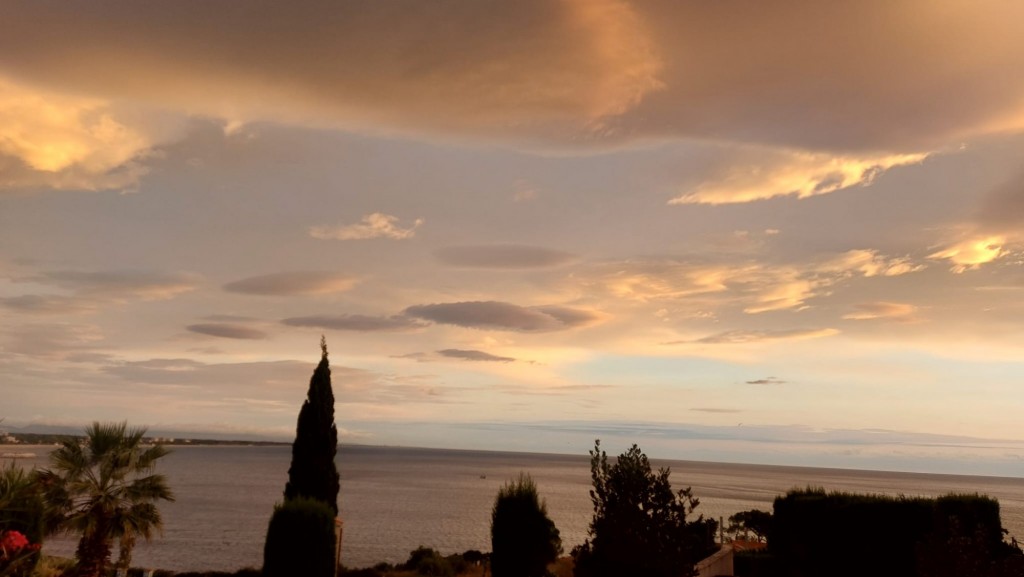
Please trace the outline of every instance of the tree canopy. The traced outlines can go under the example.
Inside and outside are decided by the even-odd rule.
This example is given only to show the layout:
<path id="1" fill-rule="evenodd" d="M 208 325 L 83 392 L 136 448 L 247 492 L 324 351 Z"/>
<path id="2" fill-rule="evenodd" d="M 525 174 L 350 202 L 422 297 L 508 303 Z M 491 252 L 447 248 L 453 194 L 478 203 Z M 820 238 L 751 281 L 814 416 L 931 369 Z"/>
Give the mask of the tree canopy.
<path id="1" fill-rule="evenodd" d="M 337 516 L 338 510 L 337 499 L 340 486 L 340 477 L 335 464 L 337 448 L 337 430 L 334 418 L 334 400 L 326 341 L 322 336 L 321 341 L 322 357 L 311 378 L 306 398 L 300 410 L 298 418 L 296 436 L 292 448 L 292 459 L 288 474 L 289 478 L 284 493 L 285 500 L 304 497 L 321 501 L 327 504 Z"/>
<path id="2" fill-rule="evenodd" d="M 597 440 L 594 450 L 590 451 L 593 488 L 590 493 L 594 508 L 594 516 L 589 528 L 589 538 L 574 551 L 576 577 L 619 577 L 623 575 L 643 575 L 647 577 L 683 577 L 695 575 L 694 564 L 715 549 L 713 538 L 717 524 L 712 520 L 704 520 L 702 516 L 690 523 L 687 519 L 699 504 L 689 488 L 673 492 L 669 480 L 670 470 L 664 467 L 653 473 L 648 457 L 635 444 L 611 465 Z"/>

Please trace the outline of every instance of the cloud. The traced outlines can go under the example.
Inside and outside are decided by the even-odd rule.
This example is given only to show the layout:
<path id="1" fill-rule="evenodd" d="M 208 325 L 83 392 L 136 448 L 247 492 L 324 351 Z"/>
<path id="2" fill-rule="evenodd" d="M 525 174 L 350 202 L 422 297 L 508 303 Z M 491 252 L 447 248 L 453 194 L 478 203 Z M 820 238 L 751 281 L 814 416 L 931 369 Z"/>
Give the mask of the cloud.
<path id="1" fill-rule="evenodd" d="M 589 325 L 600 320 L 601 315 L 595 312 L 558 306 L 524 307 L 504 302 L 490 301 L 474 301 L 411 306 L 405 310 L 405 314 L 438 323 L 487 330 L 503 330 L 523 332 L 543 332 L 563 330 Z"/>
<path id="2" fill-rule="evenodd" d="M 61 359 L 70 360 L 74 357 L 85 358 L 81 355 L 103 356 L 102 350 L 105 337 L 101 329 L 96 325 L 64 323 L 34 323 L 34 324 L 6 327 L 7 343 L 2 347 L 3 351 L 34 358 L 45 359 Z"/>
<path id="3" fill-rule="evenodd" d="M 485 245 L 483 246 L 459 246 L 443 248 L 435 251 L 435 255 L 442 263 L 452 266 L 468 268 L 508 269 L 527 269 L 556 267 L 574 261 L 576 256 L 562 251 L 522 245 Z"/>
<path id="4" fill-rule="evenodd" d="M 424 223 L 423 219 L 417 219 L 407 228 L 400 228 L 397 217 L 381 213 L 373 213 L 363 217 L 359 223 L 334 227 L 320 226 L 310 227 L 309 234 L 314 238 L 325 240 L 364 240 L 378 238 L 384 238 L 396 240 L 402 240 L 414 237 L 416 229 Z"/>
<path id="5" fill-rule="evenodd" d="M 3 63 L 13 73 L 113 98 L 132 99 L 190 113 L 229 119 L 232 125 L 259 120 L 328 126 L 416 133 L 431 130 L 492 136 L 571 132 L 584 137 L 609 130 L 604 120 L 631 109 L 663 84 L 657 78 L 661 65 L 643 18 L 628 3 L 618 0 L 521 1 L 509 6 L 457 1 L 415 7 L 393 0 L 341 4 L 313 0 L 298 8 L 258 0 L 244 7 L 227 7 L 216 12 L 111 2 L 105 8 L 120 15 L 114 20 L 105 11 L 50 10 L 42 6 L 11 10 L 0 27 L 0 53 L 20 55 Z"/>
<path id="6" fill-rule="evenodd" d="M 688 409 L 691 411 L 721 414 L 726 414 L 739 413 L 744 411 L 737 409 L 722 408 L 712 407 L 700 407 Z"/>
<path id="7" fill-rule="evenodd" d="M 453 349 L 438 350 L 437 353 L 445 357 L 471 361 L 496 362 L 508 363 L 517 361 L 513 358 L 494 355 L 483 351 L 475 350 Z"/>
<path id="8" fill-rule="evenodd" d="M 264 332 L 244 325 L 225 323 L 204 323 L 190 325 L 186 327 L 189 331 L 200 334 L 217 337 L 233 339 L 254 340 L 266 339 L 268 335 Z"/>
<path id="9" fill-rule="evenodd" d="M 179 138 L 181 131 L 156 115 L 145 119 L 129 110 L 121 109 L 101 98 L 76 96 L 20 84 L 0 74 L 0 190 L 35 187 L 94 190 L 132 188 L 147 171 L 142 162 L 157 146 Z"/>
<path id="10" fill-rule="evenodd" d="M 97 271 L 93 272 L 75 271 L 55 271 L 45 272 L 23 279 L 15 280 L 33 282 L 74 291 L 79 295 L 97 298 L 118 300 L 128 298 L 136 298 L 146 300 L 166 300 L 197 288 L 199 280 L 196 275 L 187 273 L 166 273 L 151 271 L 127 270 L 129 271 Z"/>
<path id="11" fill-rule="evenodd" d="M 906 303 L 886 302 L 881 301 L 877 302 L 863 303 L 854 305 L 856 311 L 843 315 L 842 319 L 851 320 L 887 320 L 908 321 L 915 320 L 914 314 L 918 311 L 918 307 L 914 305 Z"/>
<path id="12" fill-rule="evenodd" d="M 95 312 L 98 308 L 98 303 L 93 299 L 53 295 L 38 295 L 30 294 L 13 297 L 0 298 L 0 306 L 22 313 L 31 314 L 59 315 Z"/>
<path id="13" fill-rule="evenodd" d="M 401 332 L 417 330 L 427 326 L 427 323 L 403 315 L 385 316 L 373 316 L 354 314 L 346 314 L 344 315 L 319 315 L 287 318 L 281 321 L 284 325 L 296 327 L 313 327 L 334 330 L 365 332 Z"/>
<path id="14" fill-rule="evenodd" d="M 766 377 L 768 378 L 754 379 L 756 380 L 745 381 L 746 384 L 755 385 L 776 385 L 785 384 L 788 382 L 774 377 Z"/>
<path id="15" fill-rule="evenodd" d="M 755 164 L 741 164 L 730 168 L 727 174 L 700 184 L 696 188 L 670 200 L 668 204 L 725 204 L 749 202 L 783 196 L 802 198 L 825 194 L 855 186 L 869 186 L 880 173 L 894 167 L 920 163 L 928 154 L 899 154 L 868 157 L 837 156 L 826 154 L 802 152 L 762 151 L 767 158 Z"/>
<path id="16" fill-rule="evenodd" d="M 603 291 L 616 298 L 648 303 L 664 301 L 707 305 L 740 305 L 745 313 L 753 314 L 802 308 L 810 299 L 830 293 L 837 284 L 859 277 L 898 276 L 922 270 L 926 266 L 915 262 L 908 257 L 883 255 L 872 249 L 856 249 L 807 262 L 769 263 L 752 260 L 745 256 L 722 255 L 718 262 L 709 261 L 706 257 L 646 259 L 607 262 L 593 265 L 575 275 L 573 280 L 589 293 Z"/>
<path id="17" fill-rule="evenodd" d="M 953 263 L 951 271 L 958 274 L 978 268 L 982 265 L 989 263 L 1008 253 L 1003 248 L 1007 240 L 1005 236 L 977 236 L 968 238 L 948 246 L 930 255 L 930 259 L 946 259 Z"/>
<path id="18" fill-rule="evenodd" d="M 826 337 L 839 334 L 838 330 L 831 328 L 821 329 L 794 329 L 772 330 L 733 330 L 719 333 L 691 341 L 677 341 L 665 344 L 697 343 L 702 344 L 745 344 L 781 340 L 802 340 Z"/>
<path id="19" fill-rule="evenodd" d="M 316 295 L 347 291 L 356 284 L 357 279 L 351 276 L 338 273 L 305 271 L 307 272 L 287 272 L 251 277 L 225 284 L 223 288 L 229 292 L 256 295 L 283 296 L 306 295 Z"/>
<path id="20" fill-rule="evenodd" d="M 28 3 L 9 8 L 0 27 L 0 54 L 17 54 L 0 64 L 0 72 L 111 101 L 133 101 L 180 113 L 226 119 L 234 126 L 254 120 L 413 135 L 435 133 L 510 141 L 532 140 L 574 147 L 662 138 L 757 143 L 786 149 L 912 153 L 936 148 L 980 134 L 1019 129 L 1024 123 L 1024 78 L 992 71 L 1015 70 L 1024 46 L 1014 24 L 1024 19 L 1024 8 L 1004 3 L 918 0 L 888 5 L 793 0 L 771 8 L 753 0 L 734 2 L 627 2 L 619 0 L 523 0 L 507 6 L 455 0 L 410 7 L 399 0 L 345 3 L 312 0 L 299 7 L 261 0 L 209 12 L 171 4 L 107 1 L 103 8 Z M 808 186 L 828 188 L 828 176 Z M 955 93 L 955 98 L 934 98 L 934 94 Z"/>

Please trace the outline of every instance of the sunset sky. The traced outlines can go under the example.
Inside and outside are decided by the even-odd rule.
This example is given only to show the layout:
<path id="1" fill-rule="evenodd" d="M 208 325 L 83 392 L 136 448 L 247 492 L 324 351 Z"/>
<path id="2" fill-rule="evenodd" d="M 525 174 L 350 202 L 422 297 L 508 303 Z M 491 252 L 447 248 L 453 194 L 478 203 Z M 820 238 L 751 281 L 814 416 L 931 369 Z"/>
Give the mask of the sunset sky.
<path id="1" fill-rule="evenodd" d="M 342 442 L 582 453 L 598 438 L 615 454 L 634 441 L 652 455 L 685 459 L 934 471 L 1024 476 L 1024 33 L 1024 3 L 1001 1 L 522 0 L 158 2 L 3 1 L 0 22 L 0 415 L 6 426 L 124 420 L 156 430 L 289 439 L 325 334 L 329 348 Z"/>

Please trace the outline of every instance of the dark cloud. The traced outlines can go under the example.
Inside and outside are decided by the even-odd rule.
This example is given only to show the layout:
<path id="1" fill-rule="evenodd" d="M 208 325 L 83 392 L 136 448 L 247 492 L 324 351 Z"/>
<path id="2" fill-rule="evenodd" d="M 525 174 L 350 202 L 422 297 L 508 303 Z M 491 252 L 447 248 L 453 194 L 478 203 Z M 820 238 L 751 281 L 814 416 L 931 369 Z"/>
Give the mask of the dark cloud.
<path id="1" fill-rule="evenodd" d="M 485 245 L 481 246 L 456 246 L 443 248 L 435 251 L 435 255 L 442 263 L 452 266 L 468 268 L 506 269 L 527 269 L 556 267 L 573 261 L 576 257 L 569 253 L 545 248 L 521 245 Z"/>
<path id="2" fill-rule="evenodd" d="M 507 363 L 517 361 L 513 358 L 494 355 L 483 351 L 475 350 L 451 349 L 438 350 L 437 353 L 446 357 L 472 361 L 497 362 Z"/>
<path id="3" fill-rule="evenodd" d="M 55 271 L 45 272 L 22 280 L 44 284 L 75 291 L 80 294 L 96 298 L 137 298 L 149 300 L 157 300 L 171 298 L 181 293 L 193 290 L 199 284 L 196 275 L 184 273 L 169 273 L 131 270 L 129 271 L 96 271 L 92 272 L 74 271 Z"/>
<path id="4" fill-rule="evenodd" d="M 779 340 L 816 338 L 833 335 L 839 333 L 834 329 L 786 329 L 782 330 L 733 330 L 715 334 L 692 341 L 678 341 L 668 344 L 696 343 L 703 344 L 743 344 Z"/>
<path id="5" fill-rule="evenodd" d="M 788 382 L 777 378 L 772 376 L 770 377 L 752 380 L 746 381 L 745 380 L 746 384 L 755 385 L 776 385 L 785 384 Z"/>
<path id="6" fill-rule="evenodd" d="M 337 273 L 318 271 L 301 271 L 278 273 L 251 277 L 232 282 L 224 285 L 224 290 L 236 293 L 256 295 L 281 296 L 325 294 L 349 290 L 358 280 L 351 276 Z"/>
<path id="7" fill-rule="evenodd" d="M 281 321 L 285 325 L 296 327 L 312 327 L 333 330 L 367 332 L 399 332 L 416 330 L 424 327 L 428 324 L 405 315 L 382 316 L 372 316 L 355 314 L 347 315 L 318 315 L 288 318 Z"/>
<path id="8" fill-rule="evenodd" d="M 586 0 L 485 3 L 468 0 L 420 3 L 386 0 L 348 2 L 310 1 L 297 5 L 261 0 L 203 10 L 193 5 L 106 0 L 98 4 L 21 3 L 8 7 L 0 24 L 0 54 L 18 54 L 2 61 L 0 71 L 34 84 L 71 88 L 73 92 L 238 120 L 266 120 L 420 133 L 430 130 L 500 139 L 529 137 L 575 146 L 660 136 L 769 143 L 786 148 L 885 150 L 928 150 L 981 131 L 996 130 L 1019 116 L 1024 77 L 1015 74 L 1024 47 L 1017 25 L 1024 17 L 1024 7 L 1010 3 L 915 0 L 895 3 L 821 2 L 816 0 L 705 2 Z"/>
<path id="9" fill-rule="evenodd" d="M 204 323 L 190 325 L 186 327 L 189 331 L 200 334 L 217 337 L 233 339 L 254 340 L 266 339 L 268 335 L 264 332 L 244 325 L 225 323 Z"/>
<path id="10" fill-rule="evenodd" d="M 555 306 L 537 307 L 524 307 L 508 303 L 495 301 L 473 301 L 412 306 L 405 310 L 405 314 L 438 323 L 479 329 L 502 330 L 525 332 L 543 332 L 563 330 L 587 325 L 599 320 L 600 314 L 588 311 Z"/>

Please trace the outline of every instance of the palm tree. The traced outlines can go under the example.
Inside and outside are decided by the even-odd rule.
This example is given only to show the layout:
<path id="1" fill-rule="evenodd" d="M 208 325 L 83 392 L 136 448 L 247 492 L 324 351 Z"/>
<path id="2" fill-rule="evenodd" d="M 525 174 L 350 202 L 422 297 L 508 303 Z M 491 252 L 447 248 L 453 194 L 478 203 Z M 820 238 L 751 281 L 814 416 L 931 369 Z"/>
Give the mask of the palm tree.
<path id="1" fill-rule="evenodd" d="M 41 471 L 39 477 L 54 514 L 49 523 L 51 530 L 81 534 L 75 555 L 78 563 L 73 575 L 77 577 L 100 577 L 109 565 L 113 541 L 130 544 L 137 535 L 149 540 L 156 531 L 162 528 L 162 518 L 155 502 L 160 500 L 173 501 L 173 496 L 163 475 L 153 473 L 157 460 L 170 452 L 160 444 L 143 446 L 144 429 L 128 429 L 127 423 L 116 423 L 94 423 L 86 429 L 85 440 L 71 438 L 63 440 L 61 446 L 50 454 L 52 470 Z"/>

